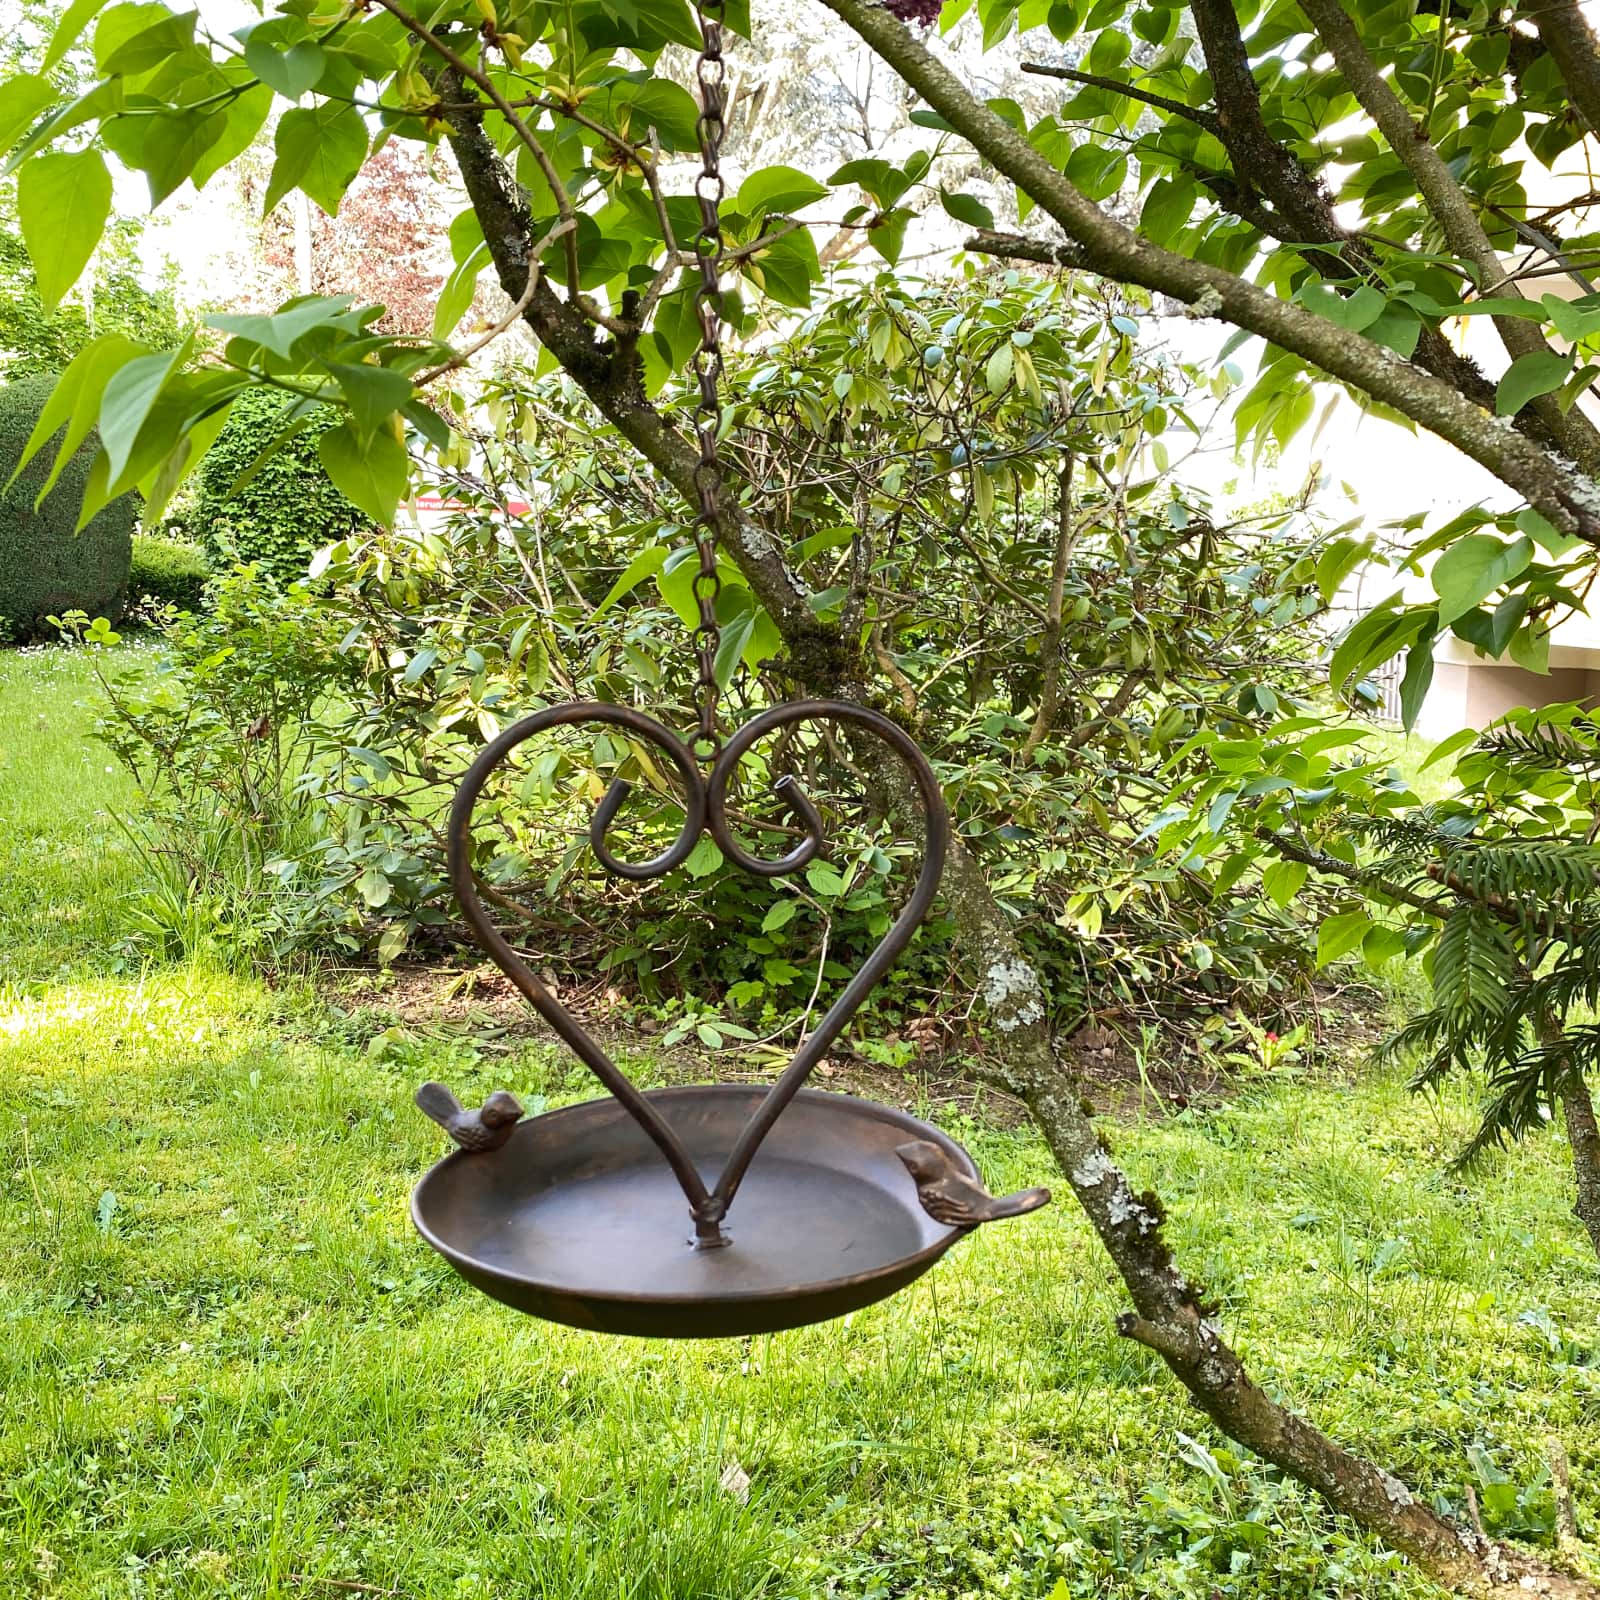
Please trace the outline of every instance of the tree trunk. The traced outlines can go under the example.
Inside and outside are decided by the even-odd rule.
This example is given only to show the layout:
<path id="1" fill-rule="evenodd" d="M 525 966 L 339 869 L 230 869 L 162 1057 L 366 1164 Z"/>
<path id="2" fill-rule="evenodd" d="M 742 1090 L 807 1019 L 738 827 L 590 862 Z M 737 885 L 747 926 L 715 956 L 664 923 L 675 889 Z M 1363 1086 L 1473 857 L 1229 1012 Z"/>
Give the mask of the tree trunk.
<path id="1" fill-rule="evenodd" d="M 1100 1140 L 1090 1113 L 1052 1048 L 1043 989 L 973 858 L 956 839 L 943 885 L 964 949 L 976 966 L 1000 1058 L 994 1077 L 1025 1103 L 1127 1288 L 1135 1309 L 1118 1318 L 1117 1331 L 1156 1352 L 1202 1410 L 1223 1432 L 1320 1494 L 1335 1508 L 1401 1551 L 1442 1582 L 1468 1592 L 1489 1596 L 1540 1595 L 1596 1600 L 1600 1589 L 1451 1524 L 1413 1496 L 1394 1475 L 1346 1449 L 1271 1398 L 1251 1379 L 1197 1286 L 1178 1268 L 1163 1237 L 1164 1211 L 1155 1193 L 1136 1194 Z"/>
<path id="2" fill-rule="evenodd" d="M 1573 1084 L 1561 1096 L 1571 1150 L 1577 1191 L 1573 1212 L 1588 1232 L 1597 1254 L 1600 1255 L 1600 1127 L 1588 1086 L 1581 1077 L 1575 1077 Z"/>

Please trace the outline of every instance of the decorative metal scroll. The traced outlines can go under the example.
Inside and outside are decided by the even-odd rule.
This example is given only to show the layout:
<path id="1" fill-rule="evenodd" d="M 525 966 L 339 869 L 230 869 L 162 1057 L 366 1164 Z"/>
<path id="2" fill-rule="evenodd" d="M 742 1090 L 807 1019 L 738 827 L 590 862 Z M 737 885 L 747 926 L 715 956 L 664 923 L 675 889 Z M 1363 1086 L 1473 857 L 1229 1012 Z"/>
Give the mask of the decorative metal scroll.
<path id="1" fill-rule="evenodd" d="M 459 787 L 447 824 L 451 884 L 471 930 L 502 971 L 647 1134 L 667 1161 L 686 1197 L 700 1249 L 729 1243 L 720 1226 L 759 1147 L 774 1123 L 867 997 L 905 948 L 934 902 L 948 849 L 948 817 L 938 782 L 926 758 L 907 733 L 883 714 L 845 701 L 805 700 L 773 707 L 745 724 L 722 746 L 708 776 L 703 775 L 691 747 L 649 716 L 631 708 L 599 702 L 575 702 L 539 711 L 504 730 L 476 758 Z M 624 862 L 609 848 L 607 833 L 633 787 L 623 778 L 612 781 L 591 822 L 588 839 L 604 870 L 616 877 L 637 882 L 661 877 L 686 861 L 703 833 L 709 833 L 727 859 L 753 875 L 772 879 L 796 872 L 813 860 L 824 843 L 822 818 L 796 778 L 783 776 L 772 786 L 804 831 L 803 841 L 780 858 L 766 860 L 747 851 L 733 835 L 727 812 L 727 789 L 743 758 L 759 740 L 780 729 L 818 720 L 849 724 L 876 737 L 898 757 L 910 774 L 926 823 L 925 853 L 913 891 L 893 925 L 796 1052 L 736 1139 L 716 1182 L 709 1188 L 673 1129 L 570 1011 L 538 979 L 491 921 L 477 893 L 472 868 L 471 832 L 474 809 L 485 782 L 514 749 L 546 729 L 573 724 L 611 724 L 652 745 L 669 758 L 683 783 L 684 819 L 677 837 L 667 849 L 647 862 Z"/>

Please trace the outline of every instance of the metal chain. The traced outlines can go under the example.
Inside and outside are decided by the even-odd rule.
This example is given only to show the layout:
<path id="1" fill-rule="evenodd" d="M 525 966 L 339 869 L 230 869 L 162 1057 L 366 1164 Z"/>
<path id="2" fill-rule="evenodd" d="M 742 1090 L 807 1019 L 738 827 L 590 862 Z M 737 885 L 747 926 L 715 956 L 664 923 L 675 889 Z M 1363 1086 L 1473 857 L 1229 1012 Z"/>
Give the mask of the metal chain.
<path id="1" fill-rule="evenodd" d="M 720 693 L 715 676 L 715 661 L 721 637 L 715 607 L 721 588 L 716 549 L 717 519 L 722 499 L 723 477 L 717 446 L 721 409 L 718 386 L 724 370 L 721 348 L 721 276 L 723 253 L 720 206 L 726 190 L 719 165 L 724 128 L 725 65 L 722 50 L 722 30 L 726 0 L 696 0 L 702 43 L 696 67 L 701 107 L 697 125 L 702 167 L 694 185 L 702 222 L 695 241 L 700 280 L 695 299 L 702 337 L 693 363 L 700 390 L 693 417 L 699 456 L 693 475 L 699 510 L 695 534 L 700 564 L 692 586 L 700 616 L 693 637 L 698 659 L 701 705 L 696 741 L 697 755 L 714 759 L 721 742 L 717 726 Z"/>

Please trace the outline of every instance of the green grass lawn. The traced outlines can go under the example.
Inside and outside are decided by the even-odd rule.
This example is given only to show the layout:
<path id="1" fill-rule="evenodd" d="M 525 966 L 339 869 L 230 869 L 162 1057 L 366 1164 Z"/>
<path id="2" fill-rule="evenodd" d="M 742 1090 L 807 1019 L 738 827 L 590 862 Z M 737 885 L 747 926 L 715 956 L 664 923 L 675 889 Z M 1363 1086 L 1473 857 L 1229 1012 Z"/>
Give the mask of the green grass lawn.
<path id="1" fill-rule="evenodd" d="M 839 1324 L 751 1341 L 686 1345 L 610 1339 L 532 1323 L 474 1294 L 412 1235 L 405 1200 L 441 1142 L 409 1102 L 421 1077 L 565 1100 L 590 1091 L 543 1045 L 486 1058 L 469 1038 L 417 1037 L 373 1054 L 305 989 L 276 989 L 194 965 L 141 969 L 118 930 L 135 865 L 107 811 L 132 799 L 85 733 L 86 676 L 74 656 L 0 654 L 0 1450 L 0 1594 L 7 1597 L 404 1596 L 411 1600 L 745 1600 L 749 1597 L 1408 1596 L 1431 1589 L 1312 1497 L 1229 1449 L 1152 1359 L 1111 1331 L 1123 1298 L 1069 1196 L 1035 1218 L 983 1231 L 901 1297 Z M 1492 1527 L 1550 1544 L 1546 1442 L 1565 1442 L 1584 1534 L 1600 1529 L 1600 1270 L 1570 1215 L 1564 1145 L 1553 1135 L 1458 1179 L 1442 1164 L 1471 1124 L 1470 1104 L 1419 1102 L 1389 1076 L 1258 1084 L 1227 1104 L 1112 1130 L 1119 1154 L 1166 1198 L 1179 1259 L 1219 1297 L 1229 1329 L 1271 1390 L 1454 1507 L 1473 1486 Z M 1032 1138 L 958 1125 L 997 1186 L 1050 1180 L 1048 1158 Z M 747 1499 L 720 1486 L 734 1463 L 749 1477 Z"/>

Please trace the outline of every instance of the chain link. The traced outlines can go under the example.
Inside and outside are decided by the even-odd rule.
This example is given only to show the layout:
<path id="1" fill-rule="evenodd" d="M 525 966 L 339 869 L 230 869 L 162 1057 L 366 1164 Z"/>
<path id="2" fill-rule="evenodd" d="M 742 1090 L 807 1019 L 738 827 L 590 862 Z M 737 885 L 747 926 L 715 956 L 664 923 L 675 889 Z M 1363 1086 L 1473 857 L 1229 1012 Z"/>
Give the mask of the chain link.
<path id="1" fill-rule="evenodd" d="M 697 753 L 708 759 L 717 755 L 721 741 L 717 725 L 720 694 L 714 673 L 720 638 L 715 606 L 722 587 L 717 564 L 717 519 L 722 502 L 723 476 L 716 443 L 722 413 L 718 386 L 723 375 L 721 293 L 723 246 L 719 207 L 726 191 L 719 164 L 724 125 L 726 71 L 722 47 L 725 0 L 695 0 L 702 40 L 696 66 L 701 108 L 697 126 L 702 165 L 694 187 L 702 223 L 694 241 L 700 277 L 695 299 L 702 339 L 693 361 L 699 392 L 693 415 L 699 455 L 693 474 L 698 506 L 695 536 L 700 564 L 692 586 L 700 617 L 693 636 L 698 662 L 701 703 L 696 742 Z"/>

